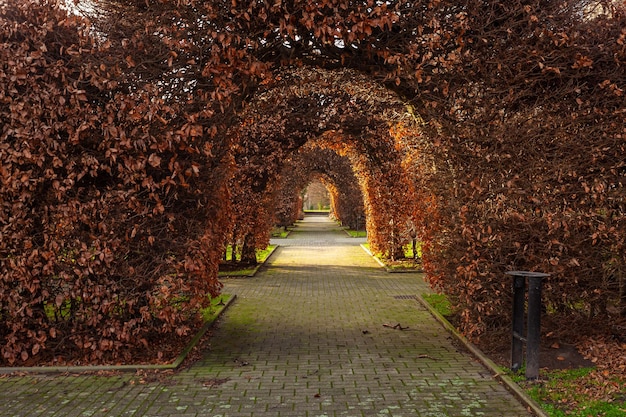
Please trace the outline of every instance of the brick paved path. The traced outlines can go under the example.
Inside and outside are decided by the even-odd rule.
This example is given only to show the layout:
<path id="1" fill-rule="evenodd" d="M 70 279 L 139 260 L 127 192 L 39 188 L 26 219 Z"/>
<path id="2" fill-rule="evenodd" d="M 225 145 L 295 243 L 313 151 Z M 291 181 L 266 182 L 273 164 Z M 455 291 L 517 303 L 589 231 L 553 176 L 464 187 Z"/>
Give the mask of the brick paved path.
<path id="1" fill-rule="evenodd" d="M 189 369 L 151 381 L 139 381 L 137 375 L 99 376 L 31 376 L 0 378 L 0 416 L 223 416 L 360 416 L 508 416 L 529 416 L 523 406 L 491 377 L 490 373 L 460 348 L 454 340 L 413 297 L 428 291 L 419 274 L 386 274 L 358 245 L 360 239 L 348 238 L 323 217 L 311 217 L 302 222 L 289 238 L 280 241 L 281 246 L 256 278 L 226 280 L 224 291 L 238 296 L 221 321 L 203 358 Z M 382 326 L 399 324 L 409 329 L 399 330 Z"/>

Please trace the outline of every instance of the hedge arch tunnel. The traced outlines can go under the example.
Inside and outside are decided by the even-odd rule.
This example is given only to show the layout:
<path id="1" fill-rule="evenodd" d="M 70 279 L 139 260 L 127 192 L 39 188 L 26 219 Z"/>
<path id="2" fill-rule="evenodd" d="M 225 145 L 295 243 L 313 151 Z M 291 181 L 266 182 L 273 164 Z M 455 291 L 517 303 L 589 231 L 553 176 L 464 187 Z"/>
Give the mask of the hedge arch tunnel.
<path id="1" fill-rule="evenodd" d="M 502 273 L 510 268 L 550 272 L 543 295 L 556 324 L 576 320 L 587 329 L 606 329 L 626 315 L 626 190 L 624 102 L 626 87 L 626 12 L 622 1 L 500 2 L 479 0 L 394 2 L 350 0 L 264 2 L 99 0 L 85 10 L 91 24 L 54 2 L 27 0 L 0 4 L 0 322 L 2 360 L 8 364 L 27 363 L 62 352 L 81 361 L 118 362 L 146 349 L 158 356 L 163 335 L 187 336 L 199 324 L 198 309 L 221 288 L 216 274 L 223 244 L 234 234 L 244 236 L 249 247 L 262 246 L 287 175 L 284 168 L 302 152 L 330 150 L 347 159 L 360 185 L 373 247 L 392 254 L 397 245 L 386 238 L 410 219 L 424 243 L 424 267 L 432 285 L 448 293 L 458 309 L 462 331 L 474 338 L 500 327 L 509 310 Z M 254 195 L 254 207 L 245 211 L 244 190 Z"/>
<path id="2" fill-rule="evenodd" d="M 364 218 L 363 198 L 361 190 L 348 158 L 340 155 L 329 149 L 320 149 L 313 146 L 304 146 L 288 160 L 281 172 L 279 190 L 277 196 L 277 225 L 286 226 L 293 224 L 299 216 L 302 205 L 300 201 L 300 193 L 312 178 L 319 178 L 329 191 L 331 199 L 332 210 L 337 219 L 352 228 L 356 228 L 360 224 L 362 229 L 364 225 Z"/>
<path id="3" fill-rule="evenodd" d="M 405 157 L 404 142 L 416 142 L 408 136 L 419 137 L 417 119 L 409 113 L 405 104 L 393 93 L 354 71 L 344 70 L 332 71 L 303 67 L 281 71 L 276 82 L 258 93 L 241 114 L 241 124 L 231 132 L 238 151 L 235 156 L 235 166 L 233 210 L 233 235 L 248 248 L 266 245 L 269 239 L 269 229 L 276 207 L 269 208 L 277 191 L 276 184 L 284 177 L 286 181 L 297 169 L 304 170 L 303 180 L 313 170 L 322 171 L 328 176 L 335 170 L 348 170 L 360 189 L 370 243 L 375 250 L 390 256 L 400 256 L 407 222 L 411 211 L 409 174 L 404 171 L 403 161 Z M 346 214 L 347 218 L 342 220 L 355 222 L 360 213 Z M 339 185 L 339 178 L 335 176 L 334 184 Z M 242 230 L 243 224 L 247 225 L 246 234 Z M 345 189 L 354 195 L 354 190 Z"/>

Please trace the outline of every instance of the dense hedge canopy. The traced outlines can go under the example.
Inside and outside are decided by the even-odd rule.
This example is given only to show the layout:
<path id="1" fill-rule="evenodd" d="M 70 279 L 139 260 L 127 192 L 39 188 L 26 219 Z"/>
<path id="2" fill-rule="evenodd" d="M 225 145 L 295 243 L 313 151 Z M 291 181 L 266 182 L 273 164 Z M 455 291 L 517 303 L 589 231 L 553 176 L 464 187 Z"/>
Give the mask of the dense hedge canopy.
<path id="1" fill-rule="evenodd" d="M 502 277 L 507 269 L 539 270 L 550 273 L 544 300 L 552 313 L 597 326 L 624 315 L 626 304 L 624 195 L 626 130 L 626 12 L 623 2 L 606 0 L 420 1 L 333 0 L 307 1 L 99 0 L 63 7 L 50 0 L 0 3 L 0 332 L 3 362 L 13 364 L 44 360 L 117 362 L 147 348 L 156 356 L 165 355 L 157 341 L 165 335 L 183 336 L 199 325 L 198 311 L 219 288 L 217 266 L 227 240 L 243 240 L 250 248 L 265 244 L 292 166 L 304 174 L 309 168 L 297 159 L 322 157 L 334 167 L 325 171 L 329 183 L 349 192 L 329 176 L 348 160 L 360 190 L 372 247 L 395 257 L 410 224 L 424 243 L 424 266 L 431 283 L 449 294 L 459 309 L 463 331 L 474 338 L 508 321 L 508 284 Z"/>
<path id="2" fill-rule="evenodd" d="M 207 303 L 207 294 L 219 292 L 220 284 L 216 281 L 218 249 L 208 242 L 223 239 L 221 201 L 227 197 L 223 179 L 228 177 L 228 147 L 205 132 L 206 113 L 193 101 L 169 100 L 158 80 L 141 81 L 111 54 L 112 44 L 93 38 L 93 26 L 47 2 L 12 2 L 0 6 L 0 219 L 0 329 L 2 360 L 10 364 L 49 360 L 52 353 L 60 364 L 69 358 L 82 361 L 126 361 L 147 350 L 156 358 L 167 354 L 156 340 L 164 334 L 177 338 L 186 335 L 199 322 L 198 309 Z"/>

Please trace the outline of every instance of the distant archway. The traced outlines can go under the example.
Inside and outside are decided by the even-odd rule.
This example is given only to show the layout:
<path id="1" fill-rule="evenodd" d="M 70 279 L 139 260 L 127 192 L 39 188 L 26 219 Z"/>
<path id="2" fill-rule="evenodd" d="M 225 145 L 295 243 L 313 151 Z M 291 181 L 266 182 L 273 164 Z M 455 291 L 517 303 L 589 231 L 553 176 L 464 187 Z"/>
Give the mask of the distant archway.
<path id="1" fill-rule="evenodd" d="M 287 163 L 305 155 L 312 156 L 316 150 L 329 150 L 347 158 L 363 195 L 364 219 L 360 213 L 352 213 L 347 221 L 355 224 L 359 221 L 366 221 L 370 243 L 374 250 L 392 256 L 401 256 L 406 223 L 411 210 L 409 174 L 403 170 L 404 142 L 419 135 L 418 121 L 403 101 L 394 93 L 356 72 L 344 69 L 330 71 L 317 68 L 301 67 L 281 70 L 276 76 L 276 80 L 258 92 L 240 115 L 241 123 L 232 130 L 233 142 L 237 143 L 235 158 L 235 178 L 232 184 L 241 190 L 235 191 L 234 208 L 242 214 L 232 223 L 238 231 L 247 224 L 248 232 L 239 234 L 239 239 L 249 247 L 266 243 L 268 218 L 275 211 L 267 205 L 273 200 L 267 196 L 276 193 L 275 182 L 283 175 L 290 175 L 292 171 L 284 169 Z M 297 153 L 306 148 L 308 153 Z"/>
<path id="2" fill-rule="evenodd" d="M 347 157 L 339 155 L 335 151 L 328 149 L 323 149 L 313 146 L 305 146 L 292 156 L 280 173 L 280 185 L 277 197 L 277 220 L 280 225 L 288 225 L 292 223 L 299 217 L 301 204 L 298 203 L 301 191 L 312 178 L 318 178 L 323 182 L 330 192 L 332 211 L 333 216 L 343 224 L 352 228 L 364 228 L 364 206 L 362 192 L 357 178 Z"/>
<path id="3" fill-rule="evenodd" d="M 322 179 L 314 176 L 310 180 L 303 191 L 304 194 L 303 199 L 303 209 L 305 210 L 330 211 L 331 207 L 331 195 L 326 184 L 325 185 Z"/>

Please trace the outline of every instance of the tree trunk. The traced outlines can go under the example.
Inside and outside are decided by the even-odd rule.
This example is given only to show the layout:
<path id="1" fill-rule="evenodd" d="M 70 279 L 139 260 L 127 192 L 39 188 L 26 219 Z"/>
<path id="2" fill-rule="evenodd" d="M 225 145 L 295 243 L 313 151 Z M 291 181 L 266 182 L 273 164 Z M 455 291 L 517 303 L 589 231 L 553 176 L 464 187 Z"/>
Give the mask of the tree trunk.
<path id="1" fill-rule="evenodd" d="M 244 240 L 244 242 L 241 249 L 241 263 L 248 265 L 255 265 L 257 264 L 256 253 L 254 246 L 248 245 Z"/>
<path id="2" fill-rule="evenodd" d="M 231 262 L 236 262 L 236 256 L 238 248 L 236 243 L 234 241 L 231 245 Z"/>

